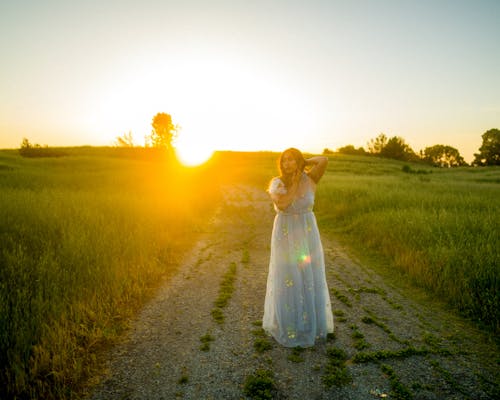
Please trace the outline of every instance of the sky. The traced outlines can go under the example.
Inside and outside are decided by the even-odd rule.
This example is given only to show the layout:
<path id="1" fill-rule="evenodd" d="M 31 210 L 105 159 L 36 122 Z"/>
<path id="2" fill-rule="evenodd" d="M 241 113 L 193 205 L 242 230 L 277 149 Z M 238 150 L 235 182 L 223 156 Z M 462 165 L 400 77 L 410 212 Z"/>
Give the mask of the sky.
<path id="1" fill-rule="evenodd" d="M 180 127 L 178 143 L 186 147 L 225 150 L 281 150 L 293 146 L 313 154 L 351 144 L 365 147 L 368 141 L 384 132 L 388 137 L 401 136 L 416 151 L 435 144 L 446 144 L 457 148 L 468 162 L 482 143 L 481 135 L 489 129 L 500 127 L 500 0 L 324 0 L 186 0 L 178 1 L 34 0 L 1 0 L 0 5 L 0 148 L 17 148 L 25 137 L 33 143 L 52 146 L 111 145 L 118 136 L 131 132 L 137 145 L 143 145 L 145 136 L 151 134 L 151 120 L 157 112 L 167 112 Z"/>

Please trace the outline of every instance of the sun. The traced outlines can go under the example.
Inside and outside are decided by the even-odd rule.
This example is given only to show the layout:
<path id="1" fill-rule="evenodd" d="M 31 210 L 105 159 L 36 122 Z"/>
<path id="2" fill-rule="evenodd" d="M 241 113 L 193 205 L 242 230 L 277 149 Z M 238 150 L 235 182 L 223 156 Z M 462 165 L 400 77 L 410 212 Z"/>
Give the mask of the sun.
<path id="1" fill-rule="evenodd" d="M 213 150 L 197 147 L 191 148 L 181 148 L 176 149 L 177 156 L 182 163 L 187 166 L 196 166 L 202 164 L 210 159 L 213 154 Z"/>
<path id="2" fill-rule="evenodd" d="M 188 140 L 180 138 L 176 142 L 175 146 L 175 150 L 178 158 L 184 165 L 189 166 L 196 166 L 204 163 L 209 160 L 212 156 L 214 152 L 212 148 L 204 143 L 197 143 L 193 140 Z"/>

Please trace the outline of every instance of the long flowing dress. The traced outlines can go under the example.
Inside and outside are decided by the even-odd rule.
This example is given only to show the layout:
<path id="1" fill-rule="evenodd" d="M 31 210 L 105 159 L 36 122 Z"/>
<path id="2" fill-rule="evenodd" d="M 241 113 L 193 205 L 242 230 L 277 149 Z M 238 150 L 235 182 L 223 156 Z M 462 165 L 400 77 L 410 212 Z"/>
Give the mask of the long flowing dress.
<path id="1" fill-rule="evenodd" d="M 277 342 L 286 347 L 309 347 L 314 345 L 316 339 L 326 337 L 327 333 L 333 332 L 334 326 L 329 293 L 326 281 L 324 254 L 313 209 L 316 184 L 307 174 L 303 172 L 294 201 L 283 211 L 275 207 L 276 213 L 272 232 L 270 260 L 264 309 L 263 326 L 264 330 L 273 336 Z M 269 189 L 271 196 L 286 193 L 286 187 L 279 178 L 274 178 L 271 182 Z"/>

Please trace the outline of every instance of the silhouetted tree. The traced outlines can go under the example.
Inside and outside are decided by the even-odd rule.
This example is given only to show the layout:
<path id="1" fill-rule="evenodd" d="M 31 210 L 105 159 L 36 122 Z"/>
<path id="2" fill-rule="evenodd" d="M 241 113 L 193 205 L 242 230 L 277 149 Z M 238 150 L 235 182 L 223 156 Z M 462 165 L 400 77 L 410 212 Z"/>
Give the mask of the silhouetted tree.
<path id="1" fill-rule="evenodd" d="M 433 146 L 427 147 L 424 150 L 422 154 L 422 160 L 431 164 L 435 166 L 442 167 L 454 167 L 467 165 L 467 164 L 457 149 L 450 146 L 437 144 Z"/>
<path id="2" fill-rule="evenodd" d="M 500 165 L 500 130 L 496 129 L 491 129 L 487 131 L 482 135 L 483 141 L 478 153 L 474 154 L 475 158 L 472 165 Z"/>
<path id="3" fill-rule="evenodd" d="M 353 145 L 347 145 L 337 149 L 337 152 L 344 154 L 357 155 L 361 155 L 366 154 L 366 152 L 363 147 L 360 147 L 356 149 Z"/>
<path id="4" fill-rule="evenodd" d="M 33 146 L 29 141 L 29 139 L 25 138 L 23 138 L 20 148 L 19 152 L 22 154 L 22 152 L 27 150 L 33 147 Z"/>
<path id="5" fill-rule="evenodd" d="M 334 153 L 331 149 L 327 148 L 324 148 L 323 153 L 321 154 L 325 155 L 329 155 Z"/>
<path id="6" fill-rule="evenodd" d="M 370 154 L 377 155 L 382 157 L 396 159 L 406 161 L 415 160 L 419 159 L 415 153 L 402 137 L 395 136 L 389 139 L 387 137 L 383 132 L 377 137 L 368 141 L 368 149 Z"/>
<path id="7" fill-rule="evenodd" d="M 115 140 L 115 145 L 118 147 L 134 147 L 133 136 L 131 131 L 129 131 L 129 132 L 117 137 Z"/>
<path id="8" fill-rule="evenodd" d="M 383 133 L 381 133 L 377 138 L 371 139 L 368 143 L 368 152 L 371 154 L 376 155 L 380 155 L 383 149 L 387 144 L 388 140 L 387 136 Z"/>
<path id="9" fill-rule="evenodd" d="M 405 161 L 416 160 L 417 158 L 415 153 L 402 137 L 394 136 L 388 140 L 386 145 L 381 149 L 380 156 L 387 158 L 395 159 Z"/>
<path id="10" fill-rule="evenodd" d="M 153 129 L 150 137 L 151 145 L 154 147 L 164 148 L 168 150 L 172 150 L 173 140 L 175 139 L 178 129 L 178 127 L 172 123 L 172 118 L 170 114 L 164 113 L 157 113 L 154 117 L 152 121 L 152 125 Z"/>

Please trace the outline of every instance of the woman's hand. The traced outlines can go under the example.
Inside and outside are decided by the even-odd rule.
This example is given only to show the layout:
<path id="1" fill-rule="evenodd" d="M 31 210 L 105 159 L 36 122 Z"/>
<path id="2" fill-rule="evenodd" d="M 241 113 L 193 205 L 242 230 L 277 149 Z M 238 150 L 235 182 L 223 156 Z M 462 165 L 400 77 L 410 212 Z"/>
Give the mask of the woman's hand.
<path id="1" fill-rule="evenodd" d="M 302 175 L 302 171 L 298 170 L 293 173 L 291 178 L 291 182 L 285 194 L 275 194 L 270 196 L 279 210 L 284 210 L 290 206 L 293 202 L 296 196 L 297 191 L 301 180 Z"/>
<path id="2" fill-rule="evenodd" d="M 318 156 L 307 159 L 305 165 L 308 166 L 312 166 L 307 175 L 317 184 L 321 178 L 326 170 L 328 163 L 328 158 L 324 156 Z"/>

